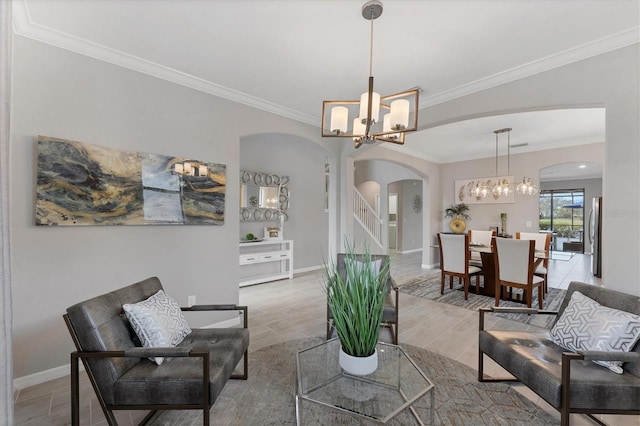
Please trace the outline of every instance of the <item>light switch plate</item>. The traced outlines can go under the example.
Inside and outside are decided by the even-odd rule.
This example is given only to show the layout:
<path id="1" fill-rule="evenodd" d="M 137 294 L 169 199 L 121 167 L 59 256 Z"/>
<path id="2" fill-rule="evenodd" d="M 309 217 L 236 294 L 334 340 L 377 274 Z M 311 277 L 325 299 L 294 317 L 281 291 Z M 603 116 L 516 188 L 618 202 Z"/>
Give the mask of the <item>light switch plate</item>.
<path id="1" fill-rule="evenodd" d="M 530 221 L 526 221 L 526 228 L 531 228 L 532 226 L 532 222 Z"/>

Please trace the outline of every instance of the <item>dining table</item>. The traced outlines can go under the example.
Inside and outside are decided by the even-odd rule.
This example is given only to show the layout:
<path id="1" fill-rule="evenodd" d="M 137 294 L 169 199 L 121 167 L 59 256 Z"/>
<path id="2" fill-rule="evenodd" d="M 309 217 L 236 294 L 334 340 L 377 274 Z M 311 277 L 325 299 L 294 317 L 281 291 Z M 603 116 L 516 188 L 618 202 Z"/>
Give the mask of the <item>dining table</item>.
<path id="1" fill-rule="evenodd" d="M 479 289 L 479 294 L 487 296 L 495 297 L 496 281 L 496 270 L 492 248 L 492 247 L 485 245 L 471 242 L 469 245 L 469 250 L 473 252 L 478 252 L 481 257 L 482 267 L 484 279 L 484 286 Z M 536 250 L 535 249 L 534 258 L 535 256 L 534 267 L 535 269 L 544 260 L 550 258 L 550 251 Z M 470 293 L 472 290 L 470 285 Z"/>

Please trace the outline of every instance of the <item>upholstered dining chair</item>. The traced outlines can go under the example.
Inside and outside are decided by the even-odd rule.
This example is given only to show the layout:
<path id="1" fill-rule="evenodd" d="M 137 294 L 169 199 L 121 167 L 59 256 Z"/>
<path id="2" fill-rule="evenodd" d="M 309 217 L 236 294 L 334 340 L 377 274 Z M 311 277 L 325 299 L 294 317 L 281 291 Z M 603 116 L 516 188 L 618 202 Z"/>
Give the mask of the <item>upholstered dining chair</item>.
<path id="1" fill-rule="evenodd" d="M 441 294 L 443 294 L 446 277 L 449 276 L 449 288 L 453 289 L 453 278 L 456 277 L 463 281 L 464 289 L 464 299 L 468 300 L 468 292 L 471 276 L 475 276 L 476 280 L 476 294 L 479 294 L 479 277 L 482 272 L 481 268 L 469 265 L 470 254 L 469 249 L 469 234 L 450 234 L 438 233 L 438 242 L 440 254 L 441 280 Z"/>
<path id="2" fill-rule="evenodd" d="M 398 339 L 399 297 L 398 291 L 398 287 L 389 272 L 387 279 L 387 283 L 385 289 L 387 293 L 384 305 L 382 321 L 381 327 L 388 329 L 391 334 L 393 344 L 398 345 Z M 370 257 L 371 262 L 379 262 L 384 264 L 389 262 L 389 255 L 377 255 L 373 254 L 369 255 L 355 254 L 356 260 L 363 260 Z M 333 320 L 333 315 L 327 302 L 327 310 L 326 333 L 327 340 L 333 336 L 334 329 Z M 344 277 L 346 274 L 346 264 L 345 260 L 348 254 L 342 253 L 338 253 L 336 263 L 339 273 Z"/>
<path id="3" fill-rule="evenodd" d="M 535 240 L 535 249 L 541 251 L 549 251 L 551 240 L 551 233 L 534 233 L 516 232 L 516 239 L 529 240 Z M 545 258 L 538 266 L 534 272 L 535 275 L 543 278 L 543 292 L 545 295 L 548 291 L 547 277 L 548 275 L 548 266 L 549 260 Z"/>
<path id="4" fill-rule="evenodd" d="M 542 310 L 543 293 L 542 295 L 543 278 L 533 275 L 538 263 L 535 259 L 535 242 L 532 240 L 522 240 L 514 239 L 498 238 L 495 240 L 494 255 L 494 259 L 496 274 L 496 281 L 495 306 L 498 306 L 502 295 L 502 287 L 518 288 L 523 289 L 526 300 L 527 307 L 531 308 L 534 287 L 538 289 L 538 308 Z"/>
<path id="5" fill-rule="evenodd" d="M 474 230 L 469 230 L 469 239 L 470 243 L 480 244 L 487 247 L 491 247 L 492 238 L 496 236 L 496 231 Z M 481 256 L 479 252 L 471 252 L 470 257 L 470 265 L 478 267 L 482 267 L 482 263 Z"/>

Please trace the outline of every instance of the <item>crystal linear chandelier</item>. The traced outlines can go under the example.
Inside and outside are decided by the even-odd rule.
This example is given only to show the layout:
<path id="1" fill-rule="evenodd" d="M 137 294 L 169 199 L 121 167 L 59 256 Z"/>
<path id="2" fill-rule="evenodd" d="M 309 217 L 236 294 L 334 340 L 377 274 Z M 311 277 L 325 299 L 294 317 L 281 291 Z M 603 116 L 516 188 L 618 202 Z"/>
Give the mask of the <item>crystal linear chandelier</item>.
<path id="1" fill-rule="evenodd" d="M 382 2 L 375 0 L 370 0 L 362 6 L 362 16 L 371 23 L 370 44 L 370 61 L 368 85 L 368 91 L 362 94 L 360 100 L 341 100 L 324 101 L 322 111 L 322 137 L 348 137 L 353 139 L 356 148 L 379 141 L 403 145 L 405 138 L 405 133 L 417 131 L 419 89 L 417 88 L 386 96 L 382 96 L 374 91 L 374 79 L 372 69 L 373 59 L 373 21 L 382 15 L 383 9 Z M 379 119 L 381 110 L 388 113 L 383 115 L 382 123 Z M 350 124 L 350 116 L 355 117 Z"/>
<path id="2" fill-rule="evenodd" d="M 493 194 L 494 198 L 498 198 L 501 196 L 507 196 L 513 192 L 513 184 L 506 178 L 499 178 L 498 171 L 498 138 L 500 133 L 507 133 L 507 176 L 510 176 L 510 149 L 511 145 L 510 140 L 510 133 L 513 128 L 504 128 L 493 131 L 496 136 L 495 179 L 496 181 L 494 185 L 490 188 L 486 185 L 477 184 L 473 191 L 473 196 L 485 198 L 490 194 Z M 532 182 L 531 178 L 524 177 L 521 183 L 517 185 L 516 192 L 525 195 L 534 195 L 538 193 L 538 187 Z"/>

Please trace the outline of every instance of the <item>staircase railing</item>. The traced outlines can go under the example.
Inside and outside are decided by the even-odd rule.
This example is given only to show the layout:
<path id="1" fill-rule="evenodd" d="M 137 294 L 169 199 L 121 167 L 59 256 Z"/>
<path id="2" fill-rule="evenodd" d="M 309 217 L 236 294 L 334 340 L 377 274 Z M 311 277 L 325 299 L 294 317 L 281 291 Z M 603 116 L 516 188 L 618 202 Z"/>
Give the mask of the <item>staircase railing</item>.
<path id="1" fill-rule="evenodd" d="M 354 208 L 354 217 L 381 248 L 383 247 L 381 239 L 382 227 L 383 221 L 376 213 L 374 209 L 369 205 L 361 193 L 354 187 L 354 198 L 353 202 Z"/>

